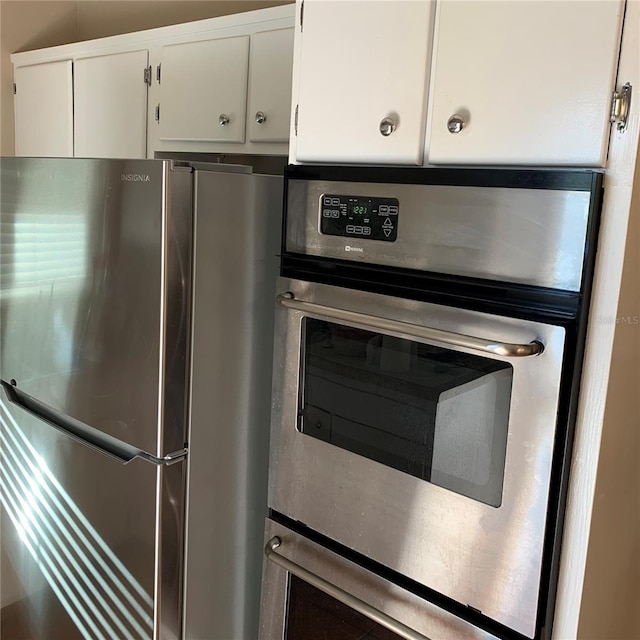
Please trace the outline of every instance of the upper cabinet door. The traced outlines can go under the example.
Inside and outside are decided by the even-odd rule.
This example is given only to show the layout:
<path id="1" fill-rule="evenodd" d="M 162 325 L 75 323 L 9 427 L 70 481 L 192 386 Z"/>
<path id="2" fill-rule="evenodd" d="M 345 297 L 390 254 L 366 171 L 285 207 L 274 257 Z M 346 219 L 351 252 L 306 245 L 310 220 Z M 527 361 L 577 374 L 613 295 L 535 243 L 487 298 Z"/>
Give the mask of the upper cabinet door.
<path id="1" fill-rule="evenodd" d="M 244 142 L 249 48 L 249 35 L 171 45 L 162 48 L 161 62 L 160 135 L 161 140 L 228 142 Z"/>
<path id="2" fill-rule="evenodd" d="M 148 63 L 148 51 L 134 51 L 118 54 L 79 59 L 75 63 L 75 109 L 74 114 L 75 136 L 75 157 L 118 158 L 146 158 L 147 86 L 144 80 L 144 71 Z"/>
<path id="3" fill-rule="evenodd" d="M 15 152 L 17 156 L 73 157 L 73 65 L 71 60 L 62 61 L 16 68 L 14 77 L 16 86 L 15 105 Z"/>
<path id="4" fill-rule="evenodd" d="M 623 7 L 621 0 L 503 2 L 444 0 L 438 4 L 436 25 L 429 155 L 430 163 L 484 163 L 507 164 L 605 165 L 610 126 L 609 113 L 616 72 Z"/>
<path id="5" fill-rule="evenodd" d="M 358 0 L 304 0 L 303 22 L 296 62 L 298 77 L 298 130 L 295 155 L 296 161 L 323 162 L 422 164 L 428 77 L 430 67 L 434 2 L 427 0 L 380 0 L 373 2 Z"/>
<path id="6" fill-rule="evenodd" d="M 293 58 L 294 28 L 255 33 L 251 38 L 250 70 L 249 83 L 248 132 L 250 142 L 287 142 L 289 137 L 291 105 L 291 93 Z"/>

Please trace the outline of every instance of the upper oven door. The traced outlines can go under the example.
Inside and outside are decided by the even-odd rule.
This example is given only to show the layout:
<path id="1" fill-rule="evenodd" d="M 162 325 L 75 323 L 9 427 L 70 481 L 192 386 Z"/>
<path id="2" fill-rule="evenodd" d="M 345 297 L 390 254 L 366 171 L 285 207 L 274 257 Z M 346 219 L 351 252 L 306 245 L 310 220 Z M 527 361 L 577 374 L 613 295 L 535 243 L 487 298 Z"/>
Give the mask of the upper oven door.
<path id="1" fill-rule="evenodd" d="M 527 636 L 534 636 L 565 332 L 564 328 L 307 282 L 280 279 L 281 298 L 277 308 L 269 500 L 270 507 L 395 570 Z"/>

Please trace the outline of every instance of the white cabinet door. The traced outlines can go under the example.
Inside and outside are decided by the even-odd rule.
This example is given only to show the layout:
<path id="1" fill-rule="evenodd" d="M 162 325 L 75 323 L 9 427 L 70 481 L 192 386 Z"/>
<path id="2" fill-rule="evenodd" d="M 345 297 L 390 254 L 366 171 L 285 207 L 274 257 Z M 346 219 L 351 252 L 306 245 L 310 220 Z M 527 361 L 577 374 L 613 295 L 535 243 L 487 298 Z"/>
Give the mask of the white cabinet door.
<path id="1" fill-rule="evenodd" d="M 254 142 L 288 142 L 290 124 L 294 29 L 289 28 L 257 33 L 251 36 L 250 70 L 249 75 L 248 125 L 249 141 Z"/>
<path id="2" fill-rule="evenodd" d="M 231 142 L 244 142 L 249 48 L 249 35 L 163 46 L 161 57 L 160 140 Z"/>
<path id="3" fill-rule="evenodd" d="M 428 75 L 430 67 L 434 2 L 427 0 L 305 0 L 300 46 L 296 53 L 299 57 L 298 130 L 295 155 L 297 161 L 422 164 Z"/>
<path id="4" fill-rule="evenodd" d="M 74 156 L 82 157 L 146 158 L 147 85 L 144 81 L 144 71 L 148 63 L 148 52 L 144 50 L 80 59 L 75 61 L 74 80 L 75 109 L 74 113 L 75 143 Z"/>
<path id="5" fill-rule="evenodd" d="M 616 71 L 623 4 L 620 0 L 556 1 L 527 0 L 510 2 L 443 0 L 438 5 L 436 23 L 429 156 L 430 163 L 461 163 L 601 165 L 605 163 L 610 125 L 608 118 Z M 455 114 L 461 115 L 466 124 L 459 133 L 449 133 L 447 122 Z"/>
<path id="6" fill-rule="evenodd" d="M 71 60 L 62 61 L 16 68 L 14 78 L 16 86 L 15 105 L 15 152 L 17 156 L 71 157 L 73 153 L 73 69 Z"/>

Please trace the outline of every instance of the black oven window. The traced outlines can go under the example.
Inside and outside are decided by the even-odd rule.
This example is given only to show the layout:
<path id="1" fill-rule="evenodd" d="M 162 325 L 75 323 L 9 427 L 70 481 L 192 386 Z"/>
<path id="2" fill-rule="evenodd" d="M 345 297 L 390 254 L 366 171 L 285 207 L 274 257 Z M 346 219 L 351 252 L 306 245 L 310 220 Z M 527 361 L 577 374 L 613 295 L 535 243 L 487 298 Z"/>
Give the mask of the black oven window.
<path id="1" fill-rule="evenodd" d="M 285 640 L 400 640 L 399 636 L 298 578 L 290 575 L 288 604 L 285 628 Z"/>
<path id="2" fill-rule="evenodd" d="M 501 505 L 513 370 L 510 364 L 497 360 L 305 317 L 303 321 L 301 388 L 298 429 L 305 434 L 494 507 Z"/>

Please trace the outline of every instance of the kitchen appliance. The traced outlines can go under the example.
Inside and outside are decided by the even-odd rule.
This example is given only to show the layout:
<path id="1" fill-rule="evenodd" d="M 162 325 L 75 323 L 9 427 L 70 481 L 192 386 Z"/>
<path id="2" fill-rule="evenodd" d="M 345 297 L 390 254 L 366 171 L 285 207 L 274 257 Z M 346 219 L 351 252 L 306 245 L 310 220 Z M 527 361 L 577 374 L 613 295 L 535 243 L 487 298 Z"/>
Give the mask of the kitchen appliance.
<path id="1" fill-rule="evenodd" d="M 251 167 L 154 160 L 5 159 L 1 160 L 0 401 L 0 496 L 2 504 L 2 638 L 203 639 L 251 637 L 257 635 L 263 523 L 266 512 L 266 485 L 274 289 L 281 222 L 282 176 L 259 175 Z"/>
<path id="2" fill-rule="evenodd" d="M 288 591 L 299 578 L 406 638 L 542 638 L 550 633 L 564 494 L 594 256 L 602 175 L 591 171 L 491 169 L 414 169 L 290 167 L 285 178 L 286 214 L 277 301 L 271 447 L 262 619 L 262 639 L 306 637 L 284 634 L 294 621 L 313 616 Z M 317 555 L 330 556 L 330 571 L 317 564 Z M 354 586 L 363 580 L 376 588 Z"/>

